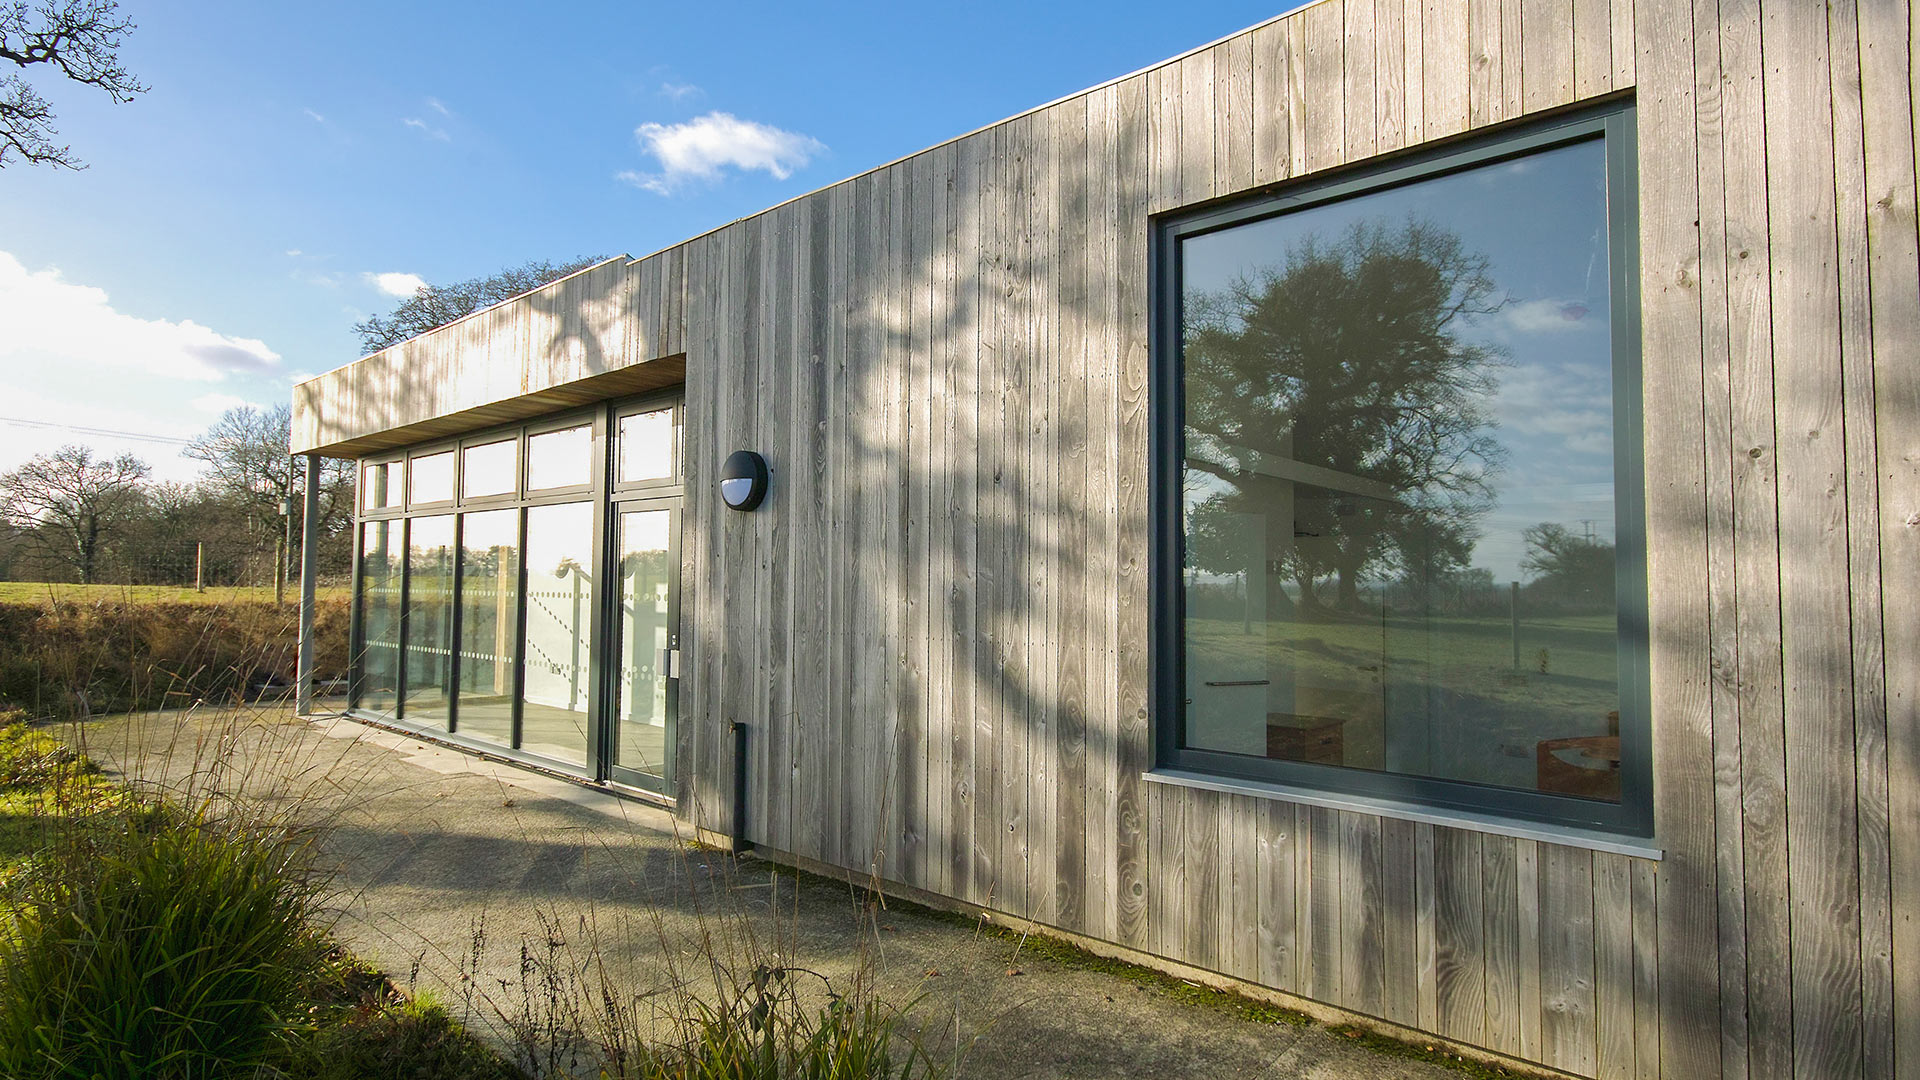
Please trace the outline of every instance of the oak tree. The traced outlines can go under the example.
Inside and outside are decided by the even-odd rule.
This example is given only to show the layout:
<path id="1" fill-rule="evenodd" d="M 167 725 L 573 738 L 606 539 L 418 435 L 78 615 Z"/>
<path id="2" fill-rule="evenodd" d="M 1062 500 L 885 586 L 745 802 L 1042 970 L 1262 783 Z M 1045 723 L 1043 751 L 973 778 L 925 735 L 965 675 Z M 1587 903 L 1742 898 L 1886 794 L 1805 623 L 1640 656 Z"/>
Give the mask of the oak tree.
<path id="1" fill-rule="evenodd" d="M 150 473 L 149 465 L 126 452 L 114 458 L 96 458 L 89 447 L 69 444 L 50 454 L 37 455 L 13 470 L 0 475 L 0 515 L 42 553 L 71 569 L 82 584 L 93 584 L 107 543 L 146 509 L 141 485 Z"/>

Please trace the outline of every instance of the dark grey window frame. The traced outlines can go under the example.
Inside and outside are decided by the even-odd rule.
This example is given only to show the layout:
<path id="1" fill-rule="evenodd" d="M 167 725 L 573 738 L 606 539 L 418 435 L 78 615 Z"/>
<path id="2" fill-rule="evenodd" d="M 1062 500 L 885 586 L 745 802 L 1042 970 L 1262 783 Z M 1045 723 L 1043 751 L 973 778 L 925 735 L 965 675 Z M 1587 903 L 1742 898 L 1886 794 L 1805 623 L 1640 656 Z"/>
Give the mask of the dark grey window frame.
<path id="1" fill-rule="evenodd" d="M 1643 837 L 1653 835 L 1652 713 L 1649 693 L 1640 289 L 1639 285 L 1637 147 L 1633 102 L 1624 98 L 1546 118 L 1521 122 L 1334 173 L 1276 186 L 1263 193 L 1156 216 L 1151 232 L 1149 329 L 1152 351 L 1149 400 L 1151 501 L 1150 644 L 1155 766 L 1333 793 Z M 1182 239 L 1595 138 L 1605 140 L 1608 195 L 1613 390 L 1621 761 L 1621 800 L 1619 804 L 1469 782 L 1231 754 L 1184 747 L 1184 557 L 1180 499 L 1184 454 L 1183 315 L 1179 252 Z"/>
<path id="2" fill-rule="evenodd" d="M 677 501 L 683 494 L 685 448 L 681 437 L 685 392 L 675 388 L 561 411 L 367 455 L 356 463 L 357 470 L 379 462 L 396 465 L 403 485 L 410 481 L 410 459 L 451 450 L 454 464 L 454 499 L 412 504 L 405 486 L 396 504 L 368 511 L 363 505 L 356 516 L 350 607 L 349 713 L 427 738 L 489 754 L 502 755 L 580 780 L 615 781 L 671 800 L 673 773 L 661 778 L 610 768 L 603 750 L 615 722 L 612 686 L 603 669 L 602 649 L 589 650 L 588 735 L 585 766 L 526 751 L 521 745 L 525 679 L 527 510 L 543 506 L 576 503 L 593 504 L 592 563 L 607 567 L 618 505 L 639 500 Z M 513 671 L 512 737 L 508 745 L 462 734 L 459 721 L 459 658 L 453 663 L 445 729 L 413 723 L 406 715 L 407 637 L 410 626 L 412 521 L 418 517 L 454 517 L 453 631 L 456 653 L 464 619 L 460 603 L 464 574 L 461 555 L 468 512 L 516 509 L 521 593 L 514 615 L 520 650 Z M 383 520 L 396 524 L 402 550 L 395 702 L 391 714 L 361 707 L 365 690 L 363 604 L 364 525 Z M 612 452 L 618 416 L 671 406 L 677 427 L 673 478 L 615 489 Z M 581 426 L 591 429 L 591 459 L 586 483 L 549 488 L 529 488 L 529 440 L 539 434 Z M 517 479 L 514 493 L 467 498 L 464 493 L 465 447 L 511 438 L 517 442 Z M 618 606 L 611 589 L 601 589 L 599 600 L 588 608 L 589 640 L 605 641 Z"/>

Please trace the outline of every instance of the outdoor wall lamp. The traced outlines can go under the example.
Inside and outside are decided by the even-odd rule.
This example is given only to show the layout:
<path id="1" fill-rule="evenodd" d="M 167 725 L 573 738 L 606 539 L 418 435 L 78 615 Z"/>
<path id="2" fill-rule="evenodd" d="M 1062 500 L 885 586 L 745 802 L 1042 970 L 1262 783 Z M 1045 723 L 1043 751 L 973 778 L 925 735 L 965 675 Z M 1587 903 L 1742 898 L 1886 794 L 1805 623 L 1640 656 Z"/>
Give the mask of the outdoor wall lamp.
<path id="1" fill-rule="evenodd" d="M 760 505 L 766 493 L 769 476 L 768 466 L 760 454 L 745 450 L 734 451 L 726 460 L 721 471 L 720 487 L 722 498 L 730 508 L 740 511 L 752 511 Z"/>

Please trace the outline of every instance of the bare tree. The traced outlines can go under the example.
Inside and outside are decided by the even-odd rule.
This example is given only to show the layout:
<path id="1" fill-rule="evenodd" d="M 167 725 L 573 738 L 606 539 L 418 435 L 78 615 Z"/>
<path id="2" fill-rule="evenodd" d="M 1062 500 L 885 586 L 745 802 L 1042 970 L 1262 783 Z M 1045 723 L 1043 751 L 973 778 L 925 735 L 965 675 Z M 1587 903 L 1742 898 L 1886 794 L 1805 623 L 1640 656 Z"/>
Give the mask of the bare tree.
<path id="1" fill-rule="evenodd" d="M 200 487 L 221 503 L 244 514 L 251 529 L 284 537 L 278 581 L 284 582 L 295 550 L 291 537 L 302 491 L 300 461 L 289 452 L 291 440 L 291 409 L 286 403 L 263 409 L 249 405 L 227 410 L 213 425 L 182 452 L 184 456 L 204 462 L 209 467 Z M 350 527 L 354 502 L 352 461 L 326 460 L 321 475 L 319 524 L 322 538 L 331 537 Z M 283 504 L 289 512 L 282 517 Z"/>
<path id="2" fill-rule="evenodd" d="M 430 285 L 400 303 L 387 316 L 375 316 L 353 326 L 366 353 L 375 352 L 447 324 L 484 307 L 520 295 L 604 261 L 604 256 L 591 256 L 557 265 L 544 260 L 531 262 L 487 276 L 443 286 Z"/>
<path id="3" fill-rule="evenodd" d="M 30 164 L 43 164 L 76 169 L 84 167 L 72 154 L 70 147 L 53 143 L 55 115 L 48 101 L 27 81 L 23 72 L 43 65 L 57 70 L 69 80 L 104 90 L 115 103 L 125 104 L 147 89 L 121 64 L 118 53 L 123 36 L 136 25 L 119 13 L 116 0 L 44 0 L 35 8 L 22 1 L 0 5 L 0 58 L 17 65 L 0 82 L 0 167 L 16 156 Z"/>
<path id="4" fill-rule="evenodd" d="M 1465 323 L 1500 308 L 1486 255 L 1469 250 L 1455 233 L 1424 222 L 1356 224 L 1332 243 L 1311 236 L 1289 252 L 1283 267 L 1269 267 L 1218 290 L 1186 295 L 1186 468 L 1214 479 L 1217 504 L 1194 518 L 1197 566 L 1219 569 L 1248 555 L 1221 545 L 1222 513 L 1290 505 L 1295 526 L 1269 534 L 1266 560 L 1288 564 L 1307 610 L 1322 609 L 1316 582 L 1329 573 L 1336 575 L 1335 609 L 1354 611 L 1363 572 L 1394 566 L 1421 579 L 1464 567 L 1471 552 L 1476 520 L 1492 503 L 1491 476 L 1505 458 L 1486 407 L 1498 387 L 1493 372 L 1506 359 L 1499 348 L 1462 335 Z M 1260 471 L 1261 458 L 1299 460 L 1352 477 L 1391 497 L 1294 497 L 1295 481 Z"/>
<path id="5" fill-rule="evenodd" d="M 140 483 L 151 473 L 149 465 L 127 453 L 112 459 L 96 459 L 89 448 L 70 444 L 50 454 L 37 455 L 21 466 L 0 476 L 0 514 L 42 551 L 75 570 L 82 583 L 93 583 L 104 543 L 123 525 L 145 511 Z"/>

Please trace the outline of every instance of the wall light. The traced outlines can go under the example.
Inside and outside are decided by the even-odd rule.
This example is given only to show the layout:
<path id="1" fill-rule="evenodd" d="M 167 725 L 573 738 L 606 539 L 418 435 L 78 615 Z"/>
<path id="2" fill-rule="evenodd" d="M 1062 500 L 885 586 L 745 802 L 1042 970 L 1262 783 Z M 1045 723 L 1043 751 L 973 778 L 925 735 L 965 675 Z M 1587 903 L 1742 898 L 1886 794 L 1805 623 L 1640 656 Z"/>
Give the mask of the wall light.
<path id="1" fill-rule="evenodd" d="M 731 454 L 722 467 L 720 485 L 722 498 L 731 509 L 742 511 L 752 511 L 760 505 L 768 487 L 769 469 L 761 454 L 740 449 Z"/>

